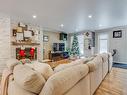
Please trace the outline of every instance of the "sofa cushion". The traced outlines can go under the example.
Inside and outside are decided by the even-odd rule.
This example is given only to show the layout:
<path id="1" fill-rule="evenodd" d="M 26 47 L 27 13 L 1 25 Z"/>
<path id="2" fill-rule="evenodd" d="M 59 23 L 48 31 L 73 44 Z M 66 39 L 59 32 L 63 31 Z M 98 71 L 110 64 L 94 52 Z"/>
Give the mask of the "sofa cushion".
<path id="1" fill-rule="evenodd" d="M 41 63 L 36 61 L 32 64 L 25 64 L 31 67 L 35 70 L 42 74 L 47 81 L 49 77 L 54 73 L 51 67 L 49 67 L 51 66 L 45 63 Z"/>
<path id="2" fill-rule="evenodd" d="M 8 95 L 37 95 L 33 93 L 28 91 L 21 88 L 13 81 L 9 83 L 8 88 Z"/>
<path id="3" fill-rule="evenodd" d="M 93 60 L 88 62 L 89 63 L 85 63 L 88 65 L 90 72 L 92 72 L 96 70 L 99 66 L 98 66 L 101 62 L 102 64 L 102 57 L 99 55 L 97 55 Z"/>
<path id="4" fill-rule="evenodd" d="M 66 92 L 74 86 L 78 82 L 88 74 L 89 70 L 88 66 L 85 64 L 78 64 L 80 65 L 73 66 L 71 67 L 56 73 L 51 76 L 47 81 L 44 87 L 43 88 L 43 89 L 40 94 L 41 95 L 64 95 L 65 91 Z"/>
<path id="5" fill-rule="evenodd" d="M 102 59 L 103 63 L 106 63 L 104 62 L 108 63 L 108 54 L 107 53 L 103 53 L 99 55 L 103 58 Z"/>
<path id="6" fill-rule="evenodd" d="M 95 57 L 96 56 L 91 56 L 93 57 L 89 57 L 84 60 L 84 64 L 88 63 L 88 62 L 93 60 Z"/>
<path id="7" fill-rule="evenodd" d="M 14 81 L 22 88 L 31 92 L 36 93 L 38 94 L 41 90 L 43 87 L 45 83 L 45 80 L 43 76 L 38 72 L 34 70 L 28 66 L 20 64 L 21 65 L 16 65 L 14 69 L 14 73 L 13 71 L 14 75 Z"/>
<path id="8" fill-rule="evenodd" d="M 74 86 L 70 89 L 64 94 L 62 95 L 90 95 L 90 78 L 89 74 L 82 79 Z"/>
<path id="9" fill-rule="evenodd" d="M 20 62 L 16 59 L 10 59 L 8 60 L 7 60 L 6 64 L 8 68 L 8 69 L 13 71 L 14 67 Z"/>
<path id="10" fill-rule="evenodd" d="M 89 60 L 89 58 L 82 58 L 84 59 L 80 59 L 70 62 L 72 63 L 66 64 L 61 64 L 57 66 L 54 70 L 54 72 L 58 72 L 65 69 L 76 65 L 83 64 L 87 63 Z"/>

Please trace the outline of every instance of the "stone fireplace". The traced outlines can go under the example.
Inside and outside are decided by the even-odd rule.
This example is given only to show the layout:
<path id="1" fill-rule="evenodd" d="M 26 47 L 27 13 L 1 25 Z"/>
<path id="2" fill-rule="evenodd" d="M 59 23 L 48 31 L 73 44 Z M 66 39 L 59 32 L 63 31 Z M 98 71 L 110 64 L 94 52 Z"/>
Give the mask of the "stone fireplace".
<path id="1" fill-rule="evenodd" d="M 12 58 L 16 58 L 20 60 L 20 59 L 24 58 L 28 58 L 32 60 L 43 60 L 43 38 L 42 40 L 43 36 L 43 32 L 41 27 L 32 25 L 30 24 L 23 23 L 15 21 L 12 21 L 11 24 L 11 56 Z M 35 48 L 35 51 L 33 56 L 29 55 L 31 54 L 30 51 L 31 48 Z M 20 50 L 24 50 L 25 54 L 24 56 L 21 56 Z"/>

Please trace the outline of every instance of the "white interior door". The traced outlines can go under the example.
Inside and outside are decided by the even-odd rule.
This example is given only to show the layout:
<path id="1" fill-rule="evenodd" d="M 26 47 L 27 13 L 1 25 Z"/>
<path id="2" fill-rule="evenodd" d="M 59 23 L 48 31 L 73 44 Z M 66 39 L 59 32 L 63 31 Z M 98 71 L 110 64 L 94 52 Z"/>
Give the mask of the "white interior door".
<path id="1" fill-rule="evenodd" d="M 102 33 L 98 35 L 98 46 L 99 44 L 98 48 L 98 52 L 101 53 L 108 52 L 108 34 L 104 33 Z"/>

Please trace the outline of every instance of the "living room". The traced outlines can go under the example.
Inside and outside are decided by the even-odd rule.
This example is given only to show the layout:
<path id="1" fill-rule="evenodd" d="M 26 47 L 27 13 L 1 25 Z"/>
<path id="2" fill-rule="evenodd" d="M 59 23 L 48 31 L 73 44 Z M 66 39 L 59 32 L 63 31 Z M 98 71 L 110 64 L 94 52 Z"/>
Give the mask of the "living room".
<path id="1" fill-rule="evenodd" d="M 1 82 L 0 86 L 1 93 L 0 95 L 127 95 L 126 87 L 127 77 L 127 54 L 126 50 L 127 46 L 127 25 L 126 18 L 127 20 L 126 5 L 127 1 L 123 0 L 113 0 L 109 1 L 101 0 L 77 0 L 79 1 L 73 0 L 55 0 L 51 1 L 47 0 L 32 1 L 28 0 L 12 0 L 14 1 L 5 0 L 0 2 L 0 33 L 1 31 L 0 40 L 0 78 Z"/>

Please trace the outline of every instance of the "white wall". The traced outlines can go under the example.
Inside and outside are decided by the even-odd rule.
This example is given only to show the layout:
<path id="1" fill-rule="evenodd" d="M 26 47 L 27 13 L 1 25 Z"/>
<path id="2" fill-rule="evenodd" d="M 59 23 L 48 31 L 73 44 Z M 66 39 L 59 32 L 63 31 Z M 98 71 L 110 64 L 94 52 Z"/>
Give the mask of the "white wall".
<path id="1" fill-rule="evenodd" d="M 60 38 L 60 32 L 54 31 L 43 31 L 43 35 L 48 36 L 49 40 L 48 42 L 43 42 L 44 54 L 44 59 L 49 59 L 49 52 L 52 51 L 53 43 L 65 43 L 65 47 L 66 45 L 66 41 L 61 41 Z"/>
<path id="2" fill-rule="evenodd" d="M 9 16 L 3 15 L 5 14 L 0 14 L 0 72 L 1 74 L 3 70 L 6 66 L 6 59 L 7 61 L 10 57 L 10 20 Z"/>
<path id="3" fill-rule="evenodd" d="M 108 42 L 109 42 L 108 45 L 109 52 L 112 52 L 113 49 L 117 49 L 118 52 L 117 53 L 114 57 L 114 61 L 120 63 L 126 63 L 127 65 L 127 26 L 121 26 L 123 27 L 118 27 L 107 29 L 100 30 L 96 31 L 96 53 L 98 49 L 98 41 L 97 40 L 98 34 L 103 33 L 107 33 L 109 37 Z M 122 30 L 122 38 L 113 38 L 113 31 L 117 31 L 115 30 Z"/>

